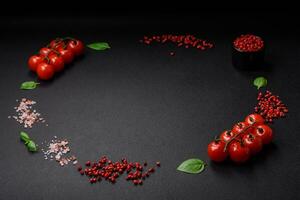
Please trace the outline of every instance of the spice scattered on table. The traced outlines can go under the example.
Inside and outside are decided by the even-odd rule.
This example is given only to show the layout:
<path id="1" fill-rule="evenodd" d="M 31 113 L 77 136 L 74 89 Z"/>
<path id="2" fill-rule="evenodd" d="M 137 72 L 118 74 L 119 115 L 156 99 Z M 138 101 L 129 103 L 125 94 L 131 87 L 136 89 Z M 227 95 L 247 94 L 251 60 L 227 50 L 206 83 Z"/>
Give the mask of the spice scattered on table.
<path id="1" fill-rule="evenodd" d="M 246 52 L 256 52 L 262 50 L 264 46 L 264 41 L 258 36 L 251 34 L 244 34 L 246 35 L 242 35 L 236 38 L 233 43 L 235 48 L 239 50 L 239 51 Z"/>
<path id="2" fill-rule="evenodd" d="M 144 181 L 152 175 L 155 171 L 155 169 L 160 167 L 161 165 L 159 161 L 156 162 L 156 166 L 146 168 L 148 162 L 139 163 L 141 162 L 130 162 L 125 158 L 121 159 L 121 161 L 113 162 L 106 157 L 107 156 L 103 156 L 96 162 L 87 161 L 85 164 L 85 168 L 82 166 L 78 166 L 77 169 L 81 175 L 85 175 L 89 177 L 89 183 L 95 183 L 103 179 L 108 181 L 112 183 L 115 183 L 117 179 L 124 173 L 127 172 L 126 179 L 127 181 L 131 181 L 134 185 L 142 185 Z"/>
<path id="3" fill-rule="evenodd" d="M 41 117 L 41 114 L 34 109 L 33 110 L 33 105 L 37 104 L 36 103 L 35 101 L 29 99 L 23 98 L 21 98 L 23 99 L 19 102 L 19 100 L 15 100 L 20 104 L 16 107 L 14 107 L 15 111 L 16 111 L 17 115 L 13 116 L 8 116 L 9 120 L 11 117 L 24 126 L 24 128 L 32 128 L 32 127 L 35 123 L 40 122 L 45 123 L 45 119 Z M 47 127 L 47 124 L 46 125 Z"/>
<path id="4" fill-rule="evenodd" d="M 256 113 L 258 113 L 265 118 L 266 122 L 270 122 L 270 123 L 274 121 L 274 119 L 285 117 L 286 113 L 288 113 L 288 109 L 286 105 L 280 100 L 279 96 L 274 95 L 269 91 L 267 91 L 263 94 L 261 91 L 258 95 L 257 99 L 258 103 L 256 107 L 254 108 Z"/>
<path id="5" fill-rule="evenodd" d="M 196 36 L 188 34 L 186 35 L 179 35 L 166 34 L 162 35 L 158 35 L 148 36 L 144 36 L 142 40 L 139 41 L 144 44 L 149 45 L 156 42 L 157 43 L 167 43 L 169 42 L 174 43 L 178 46 L 177 47 L 191 48 L 195 48 L 200 50 L 204 50 L 212 48 L 214 45 L 210 42 L 207 41 L 203 39 L 197 38 Z M 171 52 L 170 55 L 173 56 L 175 52 Z"/>
<path id="6" fill-rule="evenodd" d="M 48 144 L 46 144 L 46 149 L 41 149 L 44 155 L 44 159 L 47 160 L 55 160 L 62 166 L 69 164 L 71 161 L 74 165 L 78 162 L 76 157 L 74 155 L 70 155 L 70 153 L 71 149 L 70 149 L 68 140 L 64 139 L 61 140 L 59 139 L 55 136 L 53 140 Z"/>

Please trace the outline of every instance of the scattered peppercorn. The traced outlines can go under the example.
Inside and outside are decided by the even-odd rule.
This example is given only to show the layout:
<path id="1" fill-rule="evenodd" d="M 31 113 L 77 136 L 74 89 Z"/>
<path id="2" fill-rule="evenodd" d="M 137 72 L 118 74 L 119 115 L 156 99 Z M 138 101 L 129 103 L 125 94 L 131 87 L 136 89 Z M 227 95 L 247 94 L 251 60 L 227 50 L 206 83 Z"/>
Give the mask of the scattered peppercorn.
<path id="1" fill-rule="evenodd" d="M 255 112 L 263 116 L 266 121 L 267 122 L 271 123 L 277 118 L 283 117 L 288 113 L 288 109 L 286 105 L 282 103 L 278 96 L 273 95 L 270 91 L 266 91 L 266 93 L 264 94 L 260 92 L 258 95 L 257 99 L 258 103 L 256 107 L 255 105 Z"/>
<path id="2" fill-rule="evenodd" d="M 158 161 L 157 160 L 156 164 L 159 168 L 160 166 L 160 162 Z"/>
<path id="3" fill-rule="evenodd" d="M 122 158 L 121 161 L 114 162 L 110 160 L 105 156 L 103 156 L 96 162 L 87 161 L 85 164 L 86 168 L 84 170 L 81 165 L 77 167 L 77 169 L 81 175 L 85 175 L 89 177 L 89 181 L 91 184 L 95 183 L 103 178 L 108 181 L 112 183 L 116 183 L 116 181 L 126 170 L 127 174 L 126 179 L 127 181 L 131 181 L 135 185 L 142 185 L 144 180 L 149 177 L 149 173 L 153 173 L 155 171 L 154 166 L 148 169 L 144 169 L 147 165 L 147 162 L 139 163 L 141 162 L 128 162 L 126 158 Z M 160 162 L 156 162 L 156 166 L 160 167 Z M 144 170 L 147 172 L 143 173 Z"/>
<path id="4" fill-rule="evenodd" d="M 178 48 L 182 46 L 186 48 L 190 48 L 191 47 L 196 48 L 200 50 L 204 50 L 212 48 L 214 45 L 211 43 L 205 40 L 197 38 L 193 35 L 188 34 L 186 35 L 179 35 L 166 34 L 162 35 L 158 35 L 148 36 L 144 36 L 142 40 L 140 40 L 140 42 L 145 44 L 148 45 L 155 42 L 159 43 L 163 43 L 170 42 L 177 44 Z M 173 56 L 176 54 L 174 52 L 170 52 L 170 55 Z"/>

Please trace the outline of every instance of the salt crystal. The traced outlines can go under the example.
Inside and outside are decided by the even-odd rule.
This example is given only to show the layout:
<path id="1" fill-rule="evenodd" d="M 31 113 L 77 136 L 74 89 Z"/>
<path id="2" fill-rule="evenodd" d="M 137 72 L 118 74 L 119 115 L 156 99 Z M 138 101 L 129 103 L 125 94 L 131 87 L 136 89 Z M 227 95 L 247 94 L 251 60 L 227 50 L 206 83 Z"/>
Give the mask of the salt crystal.
<path id="1" fill-rule="evenodd" d="M 54 136 L 54 140 L 53 138 L 50 143 L 49 143 L 45 149 L 43 147 L 42 152 L 43 152 L 45 157 L 47 158 L 50 157 L 50 161 L 54 156 L 55 159 L 60 165 L 61 166 L 67 165 L 69 162 L 77 163 L 77 158 L 73 155 L 68 157 L 67 155 L 71 150 L 69 146 L 68 147 L 69 142 L 66 140 L 61 140 L 57 139 L 57 136 Z"/>
<path id="2" fill-rule="evenodd" d="M 35 110 L 36 109 L 32 110 L 32 105 L 36 104 L 36 102 L 25 98 L 21 98 L 23 99 L 20 101 L 18 106 L 14 108 L 17 114 L 17 116 L 13 116 L 14 119 L 21 124 L 26 128 L 32 128 L 33 125 L 37 122 L 44 122 L 44 118 L 40 117 L 42 115 Z M 17 102 L 19 101 L 17 100 L 16 100 Z"/>

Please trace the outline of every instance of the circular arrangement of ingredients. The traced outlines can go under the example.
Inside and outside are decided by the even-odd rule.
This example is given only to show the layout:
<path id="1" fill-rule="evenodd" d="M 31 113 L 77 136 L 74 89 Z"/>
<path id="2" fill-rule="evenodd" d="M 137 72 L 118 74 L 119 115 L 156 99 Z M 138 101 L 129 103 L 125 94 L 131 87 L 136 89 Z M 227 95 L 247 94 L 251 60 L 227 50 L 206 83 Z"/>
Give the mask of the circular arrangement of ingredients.
<path id="1" fill-rule="evenodd" d="M 254 113 L 248 115 L 244 120 L 234 124 L 230 130 L 226 130 L 214 138 L 212 142 L 207 145 L 207 152 L 210 159 L 215 162 L 222 162 L 228 159 L 236 163 L 245 163 L 254 156 L 259 156 L 259 152 L 263 151 L 264 146 L 270 144 L 275 134 L 271 126 L 274 120 L 285 117 L 288 112 L 288 108 L 279 97 L 266 90 L 265 92 L 259 91 L 257 98 L 257 104 L 254 108 Z M 50 141 L 39 144 L 35 143 L 28 133 L 20 130 L 20 137 L 29 152 L 36 152 L 40 149 L 45 160 L 55 160 L 61 166 L 65 166 L 72 162 L 79 174 L 87 177 L 89 182 L 92 184 L 105 180 L 111 183 L 116 183 L 118 178 L 123 177 L 134 185 L 141 185 L 161 167 L 160 160 L 150 164 L 146 161 L 140 162 L 131 162 L 126 157 L 118 161 L 112 161 L 106 156 L 102 156 L 96 161 L 87 161 L 83 164 L 81 164 L 71 149 L 70 143 L 68 139 L 61 139 L 56 136 Z M 28 66 L 31 71 L 35 72 L 40 80 L 49 80 L 53 78 L 54 74 L 64 70 L 65 66 L 73 62 L 76 56 L 83 56 L 85 49 L 84 43 L 80 40 L 69 37 L 53 39 L 49 44 L 39 50 L 39 53 L 30 57 L 28 61 Z M 238 36 L 233 42 L 233 64 L 238 66 L 251 65 L 258 65 L 263 57 L 264 46 L 264 42 L 260 37 L 250 34 Z M 154 43 L 174 43 L 177 47 L 194 48 L 202 51 L 215 47 L 212 43 L 190 34 L 183 35 L 165 34 L 163 35 L 144 36 L 140 42 L 147 45 Z M 32 128 L 38 122 L 45 123 L 46 121 L 38 111 L 34 108 L 36 101 L 26 98 L 16 101 L 18 105 L 14 107 L 16 114 L 8 117 L 15 120 L 25 128 Z M 203 171 L 207 166 L 206 162 L 198 158 L 190 158 L 181 163 L 177 168 L 178 171 L 193 174 L 197 174 Z M 85 46 L 96 51 L 103 51 L 111 48 L 107 42 L 96 42 Z M 21 84 L 20 89 L 27 90 L 31 90 L 37 88 L 40 83 L 33 81 L 26 81 Z M 254 79 L 253 84 L 259 90 L 263 87 L 267 87 L 267 79 L 264 77 L 258 77 Z M 176 54 L 172 51 L 169 55 L 173 56 Z"/>

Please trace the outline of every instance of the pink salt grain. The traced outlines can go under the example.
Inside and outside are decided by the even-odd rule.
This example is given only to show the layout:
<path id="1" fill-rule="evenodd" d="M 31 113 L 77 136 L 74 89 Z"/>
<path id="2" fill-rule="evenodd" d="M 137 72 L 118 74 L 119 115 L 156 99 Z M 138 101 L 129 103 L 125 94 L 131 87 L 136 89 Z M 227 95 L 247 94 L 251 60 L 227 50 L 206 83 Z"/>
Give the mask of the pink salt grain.
<path id="1" fill-rule="evenodd" d="M 45 119 L 41 117 L 41 114 L 34 109 L 33 110 L 33 105 L 37 104 L 36 103 L 36 102 L 25 98 L 21 98 L 23 99 L 19 102 L 18 100 L 15 101 L 20 103 L 19 104 L 16 108 L 15 106 L 14 108 L 16 112 L 18 114 L 13 116 L 8 116 L 9 120 L 11 117 L 24 126 L 24 128 L 32 128 L 32 127 L 36 122 L 40 122 L 44 123 L 45 121 Z"/>
<path id="2" fill-rule="evenodd" d="M 73 155 L 69 156 L 69 154 L 71 150 L 69 146 L 69 142 L 65 139 L 61 140 L 54 136 L 54 138 L 50 143 L 46 145 L 46 150 L 42 149 L 42 151 L 44 155 L 44 159 L 47 160 L 56 160 L 60 165 L 61 166 L 67 165 L 68 163 L 72 162 L 74 165 L 77 164 L 77 158 Z"/>

